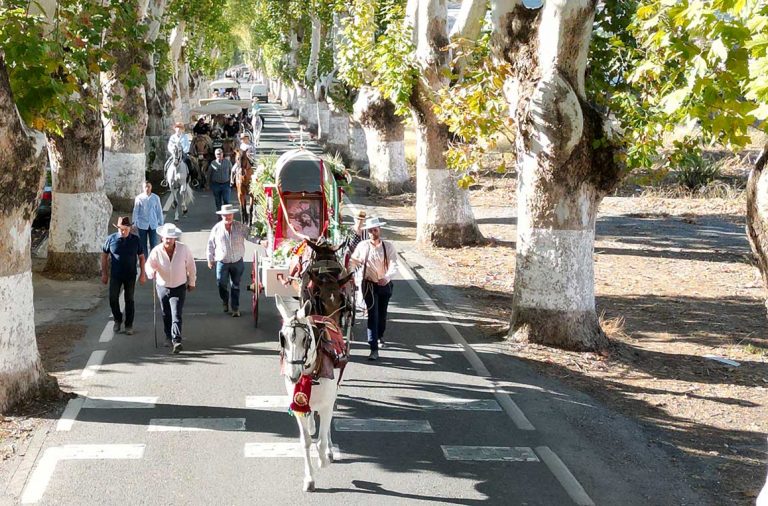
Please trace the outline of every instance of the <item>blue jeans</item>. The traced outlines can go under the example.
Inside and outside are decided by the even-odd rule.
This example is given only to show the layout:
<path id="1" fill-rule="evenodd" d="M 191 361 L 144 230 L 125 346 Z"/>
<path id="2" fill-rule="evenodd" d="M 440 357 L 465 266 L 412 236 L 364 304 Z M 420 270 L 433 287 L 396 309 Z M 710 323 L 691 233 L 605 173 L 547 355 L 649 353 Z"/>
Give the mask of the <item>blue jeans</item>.
<path id="1" fill-rule="evenodd" d="M 182 341 L 182 314 L 187 288 L 187 284 L 183 284 L 177 287 L 169 288 L 163 286 L 157 285 L 157 295 L 161 302 L 161 307 L 165 334 L 167 339 L 171 339 L 174 343 Z"/>
<path id="2" fill-rule="evenodd" d="M 211 182 L 210 185 L 215 199 L 216 211 L 220 211 L 222 204 L 228 204 L 230 199 L 230 187 L 229 183 L 221 183 Z"/>
<path id="3" fill-rule="evenodd" d="M 234 311 L 239 310 L 240 281 L 244 271 L 244 263 L 242 259 L 238 261 L 230 263 L 216 262 L 216 277 L 220 297 L 223 303 L 229 302 L 230 308 Z M 230 285 L 228 294 L 228 284 Z"/>
<path id="4" fill-rule="evenodd" d="M 368 281 L 364 281 L 362 287 L 364 298 L 368 313 L 367 328 L 367 340 L 370 347 L 371 351 L 378 351 L 378 340 L 383 337 L 386 327 L 388 304 L 393 292 L 393 284 L 391 281 L 386 285 L 382 286 Z"/>
<path id="5" fill-rule="evenodd" d="M 139 236 L 143 254 L 146 260 L 150 251 L 158 244 L 158 237 L 155 229 L 139 229 Z M 147 248 L 147 239 L 149 242 L 149 248 Z"/>

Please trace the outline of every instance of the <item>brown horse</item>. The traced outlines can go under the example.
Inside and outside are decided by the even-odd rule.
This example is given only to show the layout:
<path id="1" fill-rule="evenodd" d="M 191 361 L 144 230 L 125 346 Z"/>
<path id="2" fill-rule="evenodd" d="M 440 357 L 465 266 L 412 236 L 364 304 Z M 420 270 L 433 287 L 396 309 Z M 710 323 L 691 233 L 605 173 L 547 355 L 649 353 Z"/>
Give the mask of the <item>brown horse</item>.
<path id="1" fill-rule="evenodd" d="M 250 192 L 251 181 L 253 174 L 253 169 L 252 162 L 246 154 L 238 149 L 235 152 L 235 165 L 233 171 L 233 178 L 235 182 L 237 191 L 237 196 L 243 219 L 243 223 L 250 225 L 252 224 L 254 200 Z"/>
<path id="2" fill-rule="evenodd" d="M 200 178 L 202 190 L 208 187 L 208 168 L 210 163 L 214 157 L 213 142 L 208 135 L 203 134 L 201 135 L 196 135 L 192 143 L 190 150 L 190 159 L 196 170 Z"/>

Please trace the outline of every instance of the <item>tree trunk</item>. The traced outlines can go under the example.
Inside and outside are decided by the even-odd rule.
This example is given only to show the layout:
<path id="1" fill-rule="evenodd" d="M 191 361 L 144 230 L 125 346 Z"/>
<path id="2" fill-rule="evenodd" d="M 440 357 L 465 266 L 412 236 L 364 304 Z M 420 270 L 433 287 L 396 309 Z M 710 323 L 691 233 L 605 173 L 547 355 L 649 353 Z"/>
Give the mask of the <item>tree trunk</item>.
<path id="1" fill-rule="evenodd" d="M 327 96 L 328 84 L 332 76 L 326 76 L 322 79 L 318 80 L 315 86 L 317 134 L 317 137 L 321 142 L 328 138 L 328 131 L 330 127 L 329 123 L 330 119 L 329 105 L 327 101 Z"/>
<path id="2" fill-rule="evenodd" d="M 114 208 L 126 211 L 132 211 L 134 197 L 141 191 L 147 166 L 145 140 L 148 118 L 147 105 L 144 86 L 138 86 L 127 89 L 119 80 L 130 68 L 133 61 L 132 55 L 119 52 L 116 56 L 116 64 L 113 70 L 103 75 L 104 105 L 105 112 L 118 112 L 112 118 L 107 120 L 105 126 L 105 144 L 104 163 L 105 186 L 106 192 Z M 147 61 L 140 54 L 141 61 Z M 114 96 L 121 97 L 113 101 Z"/>
<path id="3" fill-rule="evenodd" d="M 575 350 L 595 350 L 607 345 L 607 339 L 599 325 L 595 309 L 593 253 L 596 214 L 601 200 L 618 183 L 620 171 L 614 161 L 614 150 L 608 125 L 585 100 L 584 77 L 596 3 L 591 0 L 574 0 L 567 2 L 547 2 L 541 9 L 529 10 L 521 2 L 494 2 L 494 55 L 512 64 L 512 76 L 504 86 L 511 112 L 518 126 L 516 146 L 518 163 L 518 235 L 510 336 L 517 339 Z"/>
<path id="4" fill-rule="evenodd" d="M 413 34 L 416 45 L 416 60 L 421 72 L 410 98 L 410 104 L 417 130 L 417 193 L 416 197 L 417 223 L 417 241 L 437 247 L 458 247 L 479 242 L 482 238 L 474 217 L 467 191 L 460 189 L 454 172 L 448 169 L 445 158 L 448 147 L 449 132 L 447 126 L 438 120 L 433 108 L 435 93 L 450 84 L 446 77 L 450 57 L 446 48 L 448 41 L 446 21 L 447 13 L 445 0 L 418 0 L 418 7 L 413 11 Z"/>
<path id="5" fill-rule="evenodd" d="M 762 277 L 764 284 L 768 289 L 768 173 L 764 172 L 768 159 L 768 143 L 766 143 L 761 154 L 750 173 L 746 190 L 747 202 L 746 216 L 747 220 L 747 233 L 751 247 L 757 261 L 757 265 Z M 768 309 L 768 300 L 765 305 Z"/>
<path id="6" fill-rule="evenodd" d="M 35 213 L 39 189 L 43 184 L 45 161 L 45 137 L 41 132 L 29 133 L 20 118 L 13 99 L 4 60 L 0 56 L 0 239 L 0 305 L 2 312 L 0 319 L 0 414 L 5 413 L 20 401 L 57 389 L 56 380 L 44 373 L 36 343 L 30 249 L 31 235 L 31 223 Z"/>
<path id="7" fill-rule="evenodd" d="M 370 173 L 370 164 L 368 158 L 366 136 L 365 131 L 360 123 L 354 120 L 349 120 L 349 149 L 350 167 L 355 170 L 365 173 Z"/>
<path id="8" fill-rule="evenodd" d="M 355 120 L 359 122 L 365 134 L 366 147 L 371 183 L 376 190 L 385 194 L 395 194 L 402 193 L 409 185 L 410 181 L 405 158 L 404 127 L 402 119 L 395 114 L 395 106 L 388 100 L 384 99 L 379 91 L 369 86 L 362 86 L 359 91 L 354 107 Z"/>
<path id="9" fill-rule="evenodd" d="M 100 270 L 99 259 L 103 242 L 107 235 L 112 206 L 105 193 L 101 159 L 102 135 L 101 117 L 98 111 L 88 110 L 82 118 L 63 130 L 63 136 L 49 135 L 48 142 L 53 180 L 53 204 L 46 272 L 52 275 L 74 278 L 85 278 L 97 276 Z M 81 94 L 87 93 L 81 89 Z"/>

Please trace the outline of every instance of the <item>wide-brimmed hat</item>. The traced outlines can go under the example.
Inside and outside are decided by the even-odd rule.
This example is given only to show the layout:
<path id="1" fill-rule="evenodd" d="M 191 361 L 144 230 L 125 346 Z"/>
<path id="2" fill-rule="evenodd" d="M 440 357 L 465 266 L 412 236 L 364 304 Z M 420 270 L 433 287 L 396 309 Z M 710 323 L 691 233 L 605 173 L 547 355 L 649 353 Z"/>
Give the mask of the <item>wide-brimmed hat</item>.
<path id="1" fill-rule="evenodd" d="M 251 139 L 251 134 L 248 132 L 246 131 L 242 133 L 241 132 L 240 137 L 241 139 L 247 137 L 250 139 Z"/>
<path id="2" fill-rule="evenodd" d="M 113 225 L 118 228 L 122 226 L 130 227 L 132 225 L 130 219 L 130 217 L 126 216 L 119 216 L 116 221 L 117 222 Z"/>
<path id="3" fill-rule="evenodd" d="M 185 123 L 181 122 L 175 122 L 173 126 L 173 127 L 177 127 L 186 128 L 186 127 Z"/>
<path id="4" fill-rule="evenodd" d="M 235 205 L 229 204 L 224 204 L 219 211 L 216 211 L 216 214 L 223 215 L 234 214 L 238 212 L 239 212 L 239 210 Z"/>
<path id="5" fill-rule="evenodd" d="M 377 217 L 372 217 L 367 219 L 365 225 L 363 226 L 363 230 L 367 230 L 373 228 L 380 228 L 386 225 L 387 223 L 383 221 L 382 221 Z"/>
<path id="6" fill-rule="evenodd" d="M 176 239 L 182 236 L 182 230 L 177 227 L 172 223 L 168 223 L 161 226 L 156 231 L 159 236 L 166 238 L 172 238 Z"/>

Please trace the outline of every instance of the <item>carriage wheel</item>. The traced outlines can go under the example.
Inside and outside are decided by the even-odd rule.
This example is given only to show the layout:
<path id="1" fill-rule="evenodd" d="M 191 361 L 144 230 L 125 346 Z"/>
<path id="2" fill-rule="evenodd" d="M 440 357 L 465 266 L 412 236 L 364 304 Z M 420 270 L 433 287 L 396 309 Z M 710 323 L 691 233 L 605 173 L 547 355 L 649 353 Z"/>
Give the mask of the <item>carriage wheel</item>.
<path id="1" fill-rule="evenodd" d="M 252 299 L 252 310 L 254 327 L 258 327 L 259 309 L 260 282 L 258 254 L 255 251 L 251 278 L 253 286 Z"/>

